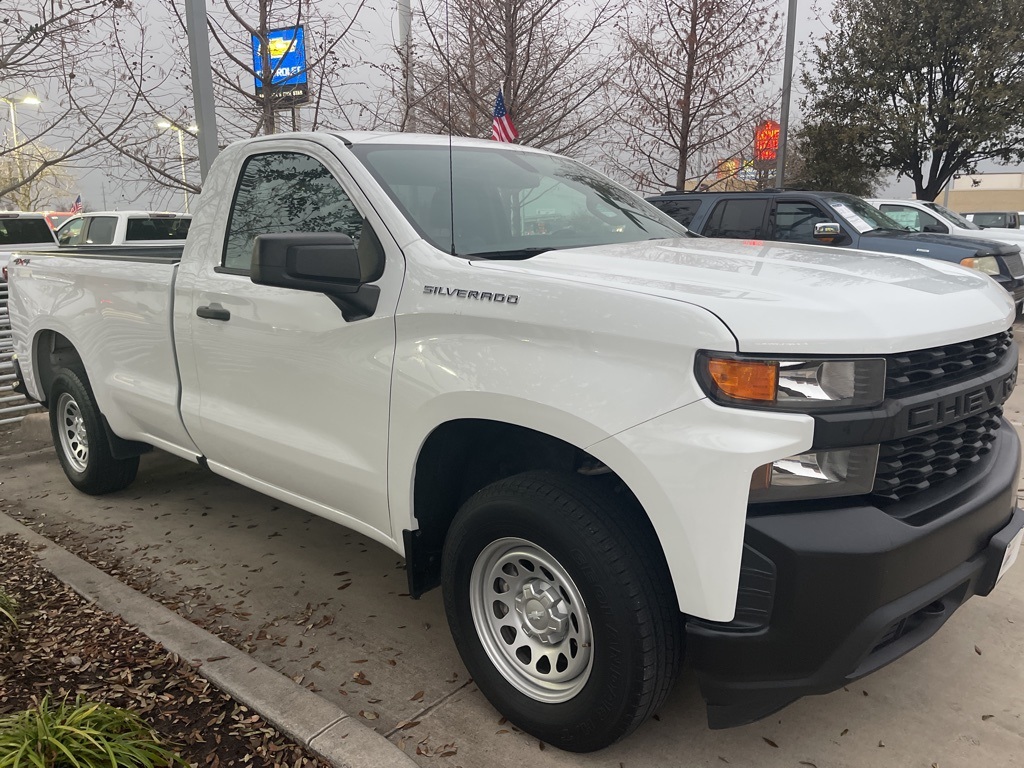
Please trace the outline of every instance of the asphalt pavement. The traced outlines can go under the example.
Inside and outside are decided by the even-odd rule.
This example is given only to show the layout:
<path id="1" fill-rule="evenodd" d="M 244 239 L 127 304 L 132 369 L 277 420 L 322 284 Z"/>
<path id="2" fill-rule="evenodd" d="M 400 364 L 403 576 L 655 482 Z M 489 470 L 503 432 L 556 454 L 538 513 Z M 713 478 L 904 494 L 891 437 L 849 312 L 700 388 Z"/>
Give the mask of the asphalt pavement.
<path id="1" fill-rule="evenodd" d="M 0 435 L 0 511 L 112 570 L 195 623 L 217 631 L 256 659 L 376 731 L 420 765 L 441 768 L 563 768 L 579 766 L 666 768 L 684 766 L 852 766 L 995 767 L 1024 765 L 1024 558 L 1010 571 L 990 597 L 972 599 L 924 646 L 871 676 L 833 694 L 803 699 L 762 722 L 726 731 L 709 731 L 693 676 L 686 671 L 660 713 L 630 737 L 591 756 L 564 753 L 512 728 L 486 701 L 468 677 L 449 635 L 438 591 L 416 601 L 408 598 L 402 561 L 393 552 L 339 526 L 231 483 L 187 462 L 156 451 L 144 457 L 136 484 L 124 491 L 97 499 L 78 493 L 66 482 L 47 440 L 35 438 L 30 427 Z M 1006 414 L 1021 433 L 1024 386 L 1009 401 Z"/>

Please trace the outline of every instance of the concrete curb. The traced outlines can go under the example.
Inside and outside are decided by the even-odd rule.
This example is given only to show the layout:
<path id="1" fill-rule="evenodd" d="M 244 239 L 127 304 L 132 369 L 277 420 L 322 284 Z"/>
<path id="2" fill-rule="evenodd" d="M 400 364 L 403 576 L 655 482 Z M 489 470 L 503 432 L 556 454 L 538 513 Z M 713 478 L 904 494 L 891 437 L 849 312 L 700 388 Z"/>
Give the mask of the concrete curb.
<path id="1" fill-rule="evenodd" d="M 256 712 L 291 738 L 339 768 L 416 768 L 417 764 L 394 744 L 340 708 L 105 573 L 6 515 L 0 513 L 0 534 L 15 534 L 39 550 L 35 553 L 43 566 L 81 595 L 105 610 L 118 615 L 152 639 L 194 666 L 201 676 Z"/>

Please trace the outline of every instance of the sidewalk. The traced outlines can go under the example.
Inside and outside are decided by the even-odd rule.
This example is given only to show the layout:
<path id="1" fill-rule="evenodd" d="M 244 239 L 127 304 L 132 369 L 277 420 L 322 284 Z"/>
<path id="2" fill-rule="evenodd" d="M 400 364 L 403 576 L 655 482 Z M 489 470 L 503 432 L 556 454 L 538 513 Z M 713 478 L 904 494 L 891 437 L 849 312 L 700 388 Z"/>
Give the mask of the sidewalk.
<path id="1" fill-rule="evenodd" d="M 192 664 L 203 677 L 260 715 L 294 740 L 339 768 L 415 768 L 416 764 L 396 746 L 332 703 L 308 690 L 77 557 L 4 514 L 0 514 L 0 535 L 15 534 L 32 546 L 42 565 L 78 593 L 108 612 L 116 614 L 170 651 Z"/>

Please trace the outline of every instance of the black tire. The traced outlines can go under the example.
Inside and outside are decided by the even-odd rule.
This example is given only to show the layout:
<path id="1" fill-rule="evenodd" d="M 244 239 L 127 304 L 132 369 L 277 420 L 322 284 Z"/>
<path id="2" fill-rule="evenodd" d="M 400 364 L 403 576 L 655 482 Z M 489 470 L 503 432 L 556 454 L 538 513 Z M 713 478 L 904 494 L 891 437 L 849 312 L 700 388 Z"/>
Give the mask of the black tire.
<path id="1" fill-rule="evenodd" d="M 68 369 L 62 369 L 55 377 L 51 385 L 48 398 L 50 427 L 57 456 L 68 479 L 79 490 L 90 495 L 100 495 L 124 489 L 135 480 L 139 464 L 139 456 L 119 460 L 113 457 L 100 413 L 84 375 Z"/>
<path id="2" fill-rule="evenodd" d="M 603 748 L 633 731 L 660 707 L 676 679 L 682 657 L 682 623 L 668 571 L 655 534 L 635 503 L 627 503 L 598 480 L 537 470 L 501 480 L 476 493 L 459 511 L 448 533 L 443 556 L 444 604 L 455 643 L 476 684 L 493 705 L 514 724 L 549 744 L 572 752 L 588 752 Z M 551 684 L 551 658 L 557 654 L 557 673 L 573 677 Z M 531 601 L 541 592 L 547 595 L 540 603 Z M 592 642 L 586 647 L 588 625 Z M 495 626 L 510 621 L 514 627 Z M 586 662 L 587 671 L 575 672 Z"/>

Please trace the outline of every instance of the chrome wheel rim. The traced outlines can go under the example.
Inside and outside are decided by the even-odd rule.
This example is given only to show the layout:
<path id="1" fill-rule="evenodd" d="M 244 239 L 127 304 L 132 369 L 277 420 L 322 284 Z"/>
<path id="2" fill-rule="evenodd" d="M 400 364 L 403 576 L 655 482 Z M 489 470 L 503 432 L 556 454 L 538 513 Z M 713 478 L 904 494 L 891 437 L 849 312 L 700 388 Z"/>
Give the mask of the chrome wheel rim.
<path id="1" fill-rule="evenodd" d="M 59 422 L 59 436 L 63 453 L 67 461 L 76 472 L 81 473 L 86 472 L 89 453 L 88 438 L 80 408 L 74 398 L 69 393 L 62 393 L 58 400 L 56 410 Z"/>
<path id="2" fill-rule="evenodd" d="M 507 681 L 530 698 L 547 703 L 565 702 L 577 695 L 590 678 L 593 662 L 593 632 L 586 606 L 573 580 L 556 559 L 539 546 L 520 538 L 503 538 L 490 543 L 476 559 L 471 575 L 470 604 L 476 632 L 489 659 Z"/>

